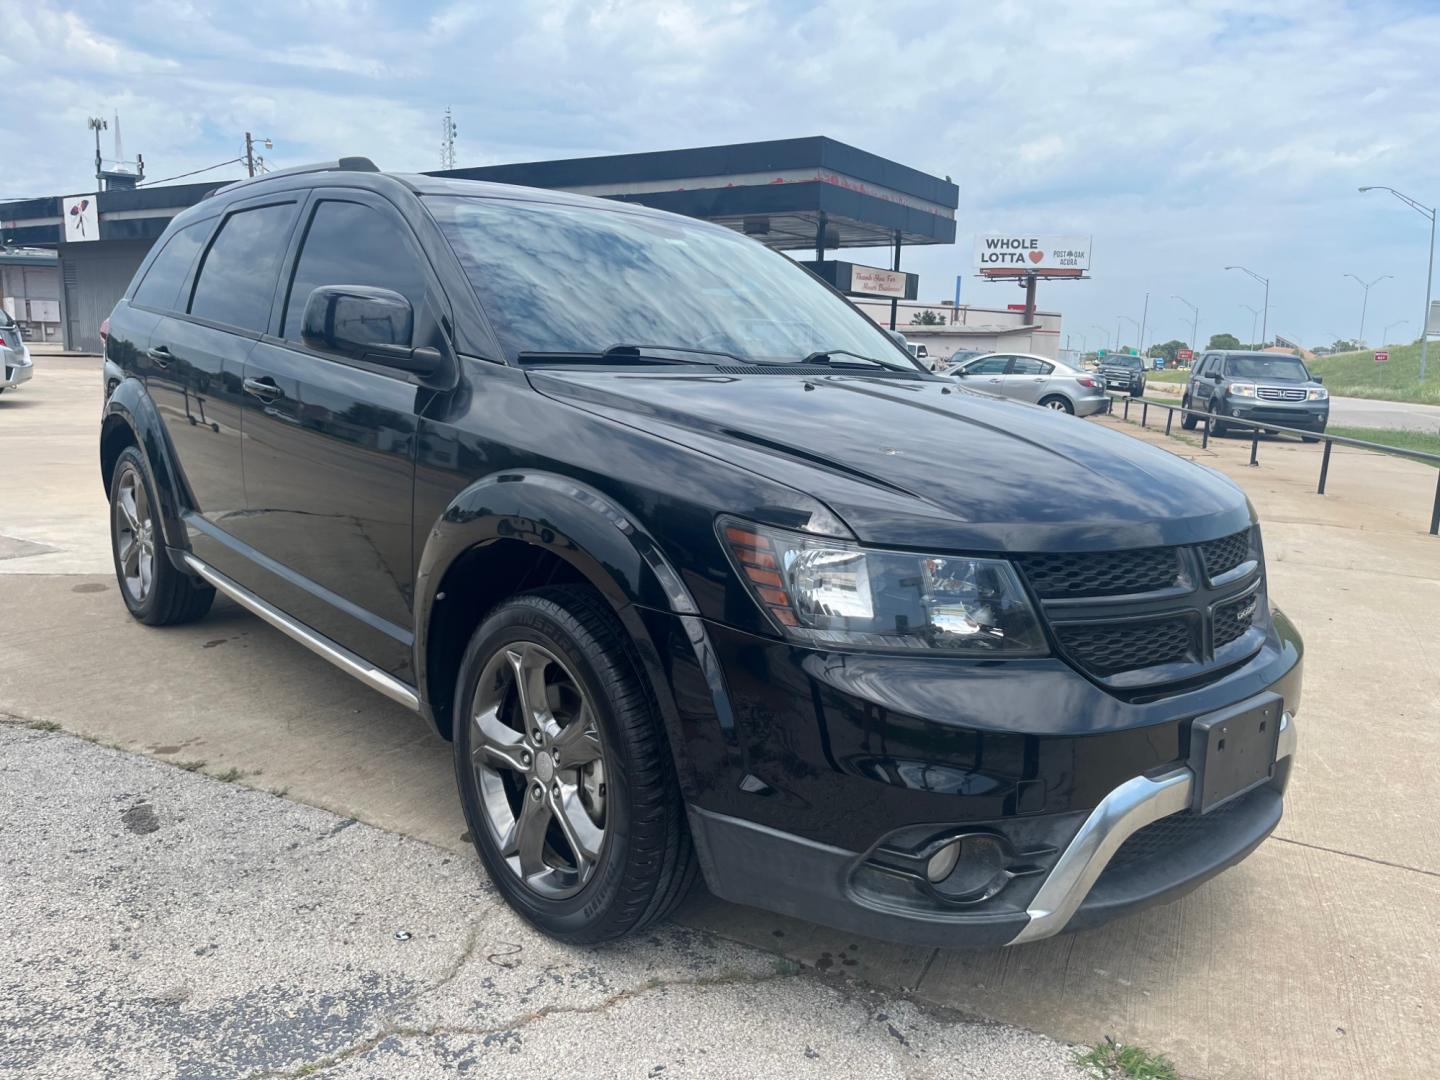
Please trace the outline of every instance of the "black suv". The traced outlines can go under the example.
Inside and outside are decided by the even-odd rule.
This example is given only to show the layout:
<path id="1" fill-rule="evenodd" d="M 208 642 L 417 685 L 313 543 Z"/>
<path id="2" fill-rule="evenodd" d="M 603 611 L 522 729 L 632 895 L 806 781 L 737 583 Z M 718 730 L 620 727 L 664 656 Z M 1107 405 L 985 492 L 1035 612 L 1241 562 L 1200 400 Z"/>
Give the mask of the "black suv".
<path id="1" fill-rule="evenodd" d="M 1301 436 L 1306 441 L 1315 441 L 1328 425 L 1329 395 L 1320 377 L 1312 374 L 1300 358 L 1289 353 L 1221 351 L 1206 352 L 1191 373 L 1182 402 L 1187 411 L 1182 420 L 1183 428 L 1195 429 L 1202 414 L 1206 414 L 1214 435 L 1225 435 L 1231 426 L 1223 418 L 1227 417 L 1317 432 L 1316 436 Z"/>
<path id="2" fill-rule="evenodd" d="M 1045 937 L 1176 896 L 1248 854 L 1278 823 L 1294 748 L 1302 644 L 1267 599 L 1260 533 L 1247 500 L 1227 479 L 1135 439 L 932 377 L 846 300 L 790 260 L 726 228 L 619 202 L 377 170 L 363 158 L 235 183 L 175 217 L 110 317 L 100 449 L 120 591 L 134 617 L 153 626 L 201 617 L 219 591 L 391 699 L 422 713 L 453 746 L 460 797 L 480 858 L 513 907 L 542 929 L 569 942 L 615 937 L 664 915 L 700 873 L 719 896 L 864 933 L 935 945 L 996 945 Z M 965 467 L 935 468 L 940 447 Z"/>
<path id="3" fill-rule="evenodd" d="M 1120 390 L 1134 397 L 1140 397 L 1144 395 L 1146 384 L 1146 371 L 1145 362 L 1141 357 L 1127 354 L 1113 353 L 1101 358 L 1098 372 L 1106 389 Z"/>

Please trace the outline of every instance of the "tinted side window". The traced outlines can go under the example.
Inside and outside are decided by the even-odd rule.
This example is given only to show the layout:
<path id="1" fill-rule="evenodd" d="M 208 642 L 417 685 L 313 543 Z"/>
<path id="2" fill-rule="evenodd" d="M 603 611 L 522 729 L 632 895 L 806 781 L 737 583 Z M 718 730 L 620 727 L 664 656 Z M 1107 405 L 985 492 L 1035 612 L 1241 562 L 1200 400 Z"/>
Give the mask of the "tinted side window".
<path id="1" fill-rule="evenodd" d="M 132 298 L 132 303 L 164 311 L 177 310 L 180 290 L 188 278 L 190 270 L 208 234 L 212 221 L 195 223 L 179 230 L 171 236 L 150 266 Z"/>
<path id="2" fill-rule="evenodd" d="M 406 297 L 418 315 L 425 297 L 425 277 L 408 237 L 397 220 L 365 204 L 328 200 L 317 203 L 302 245 L 290 289 L 282 332 L 286 339 L 299 342 L 306 302 L 312 290 L 323 285 L 362 285 L 390 289 Z"/>
<path id="3" fill-rule="evenodd" d="M 1053 365 L 1030 357 L 1016 356 L 1009 371 L 1013 375 L 1027 375 L 1032 376 L 1048 374 L 1053 369 Z"/>
<path id="4" fill-rule="evenodd" d="M 980 375 L 987 374 L 1004 374 L 1008 365 L 1009 358 L 1005 356 L 994 356 L 973 363 L 967 369 L 968 373 Z"/>
<path id="5" fill-rule="evenodd" d="M 267 328 L 277 274 L 285 252 L 295 208 L 292 203 L 239 211 L 228 216 L 204 258 L 189 311 L 192 315 L 247 330 L 263 331 Z"/>

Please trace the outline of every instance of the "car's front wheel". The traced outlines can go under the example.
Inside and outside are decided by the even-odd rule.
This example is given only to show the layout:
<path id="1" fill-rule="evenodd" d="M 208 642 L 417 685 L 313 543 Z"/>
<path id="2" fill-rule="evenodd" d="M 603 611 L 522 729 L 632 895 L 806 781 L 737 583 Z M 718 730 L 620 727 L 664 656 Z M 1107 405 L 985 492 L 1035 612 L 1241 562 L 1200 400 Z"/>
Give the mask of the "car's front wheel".
<path id="1" fill-rule="evenodd" d="M 493 610 L 474 634 L 461 664 L 456 691 L 454 754 L 461 799 L 472 839 L 494 883 L 517 912 L 548 935 L 570 943 L 590 943 L 618 937 L 663 918 L 681 899 L 694 879 L 696 864 L 674 768 L 649 687 L 629 640 L 604 601 L 589 589 L 566 586 L 516 596 Z"/>
<path id="2" fill-rule="evenodd" d="M 1182 409 L 1185 410 L 1182 414 L 1181 424 L 1183 429 L 1188 430 L 1194 430 L 1198 424 L 1198 418 L 1193 412 L 1189 411 L 1191 407 L 1190 398 L 1187 396 L 1182 399 Z"/>
<path id="3" fill-rule="evenodd" d="M 132 446 L 122 451 L 113 470 L 110 487 L 112 556 L 122 598 L 133 616 L 147 625 L 169 625 L 196 620 L 210 610 L 215 590 L 183 573 L 170 562 L 158 519 L 158 506 L 143 456 Z"/>
<path id="4" fill-rule="evenodd" d="M 1041 400 L 1039 403 L 1042 407 L 1055 411 L 1074 415 L 1074 406 L 1067 398 L 1062 395 L 1052 395 Z"/>

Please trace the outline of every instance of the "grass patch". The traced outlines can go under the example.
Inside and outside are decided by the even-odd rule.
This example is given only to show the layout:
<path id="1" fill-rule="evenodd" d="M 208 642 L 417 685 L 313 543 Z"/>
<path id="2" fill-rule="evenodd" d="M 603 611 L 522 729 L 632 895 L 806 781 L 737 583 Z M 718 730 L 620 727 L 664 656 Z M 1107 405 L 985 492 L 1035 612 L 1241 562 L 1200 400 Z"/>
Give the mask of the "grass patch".
<path id="1" fill-rule="evenodd" d="M 223 782 L 232 783 L 237 781 L 245 774 L 236 767 L 231 767 L 222 773 L 216 774 L 214 778 Z"/>
<path id="2" fill-rule="evenodd" d="M 1120 1044 L 1108 1036 L 1088 1052 L 1078 1056 L 1076 1062 L 1098 1080 L 1109 1080 L 1113 1078 L 1128 1078 L 1132 1080 L 1178 1080 L 1178 1074 L 1172 1064 L 1162 1055 L 1135 1046 Z"/>
<path id="3" fill-rule="evenodd" d="M 187 772 L 195 772 L 200 770 L 206 765 L 206 761 L 202 760 L 186 760 L 184 761 L 173 761 L 173 765 Z"/>
<path id="4" fill-rule="evenodd" d="M 1420 347 L 1419 343 L 1389 348 L 1390 360 L 1384 363 L 1374 363 L 1374 351 L 1368 350 L 1317 359 L 1308 365 L 1313 372 L 1322 376 L 1326 386 L 1333 395 L 1440 405 L 1440 343 L 1433 343 L 1428 360 L 1427 378 L 1423 386 L 1419 379 Z"/>
<path id="5" fill-rule="evenodd" d="M 1440 455 L 1440 434 L 1412 431 L 1330 425 L 1326 431 L 1331 434 L 1373 442 L 1394 447 Z M 1434 463 L 1422 462 L 1437 467 Z"/>
<path id="6" fill-rule="evenodd" d="M 1191 373 L 1190 370 L 1178 369 L 1167 369 L 1159 371 L 1150 371 L 1147 375 L 1147 382 L 1154 382 L 1183 385 L 1187 382 Z"/>
<path id="7" fill-rule="evenodd" d="M 61 730 L 61 725 L 52 721 L 42 720 L 28 722 L 27 727 L 33 730 L 45 732 L 55 732 Z"/>

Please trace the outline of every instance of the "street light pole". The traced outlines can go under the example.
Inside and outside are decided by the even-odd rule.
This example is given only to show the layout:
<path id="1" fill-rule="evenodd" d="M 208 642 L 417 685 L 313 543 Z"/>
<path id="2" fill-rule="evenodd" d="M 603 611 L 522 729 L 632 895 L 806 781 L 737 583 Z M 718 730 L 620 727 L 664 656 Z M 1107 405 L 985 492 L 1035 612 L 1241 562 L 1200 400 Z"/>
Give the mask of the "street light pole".
<path id="1" fill-rule="evenodd" d="M 1198 308 L 1194 305 L 1184 298 L 1177 295 L 1172 295 L 1172 298 L 1178 300 L 1187 307 L 1191 309 L 1193 315 L 1190 339 L 1190 348 L 1193 354 L 1196 348 L 1196 342 L 1198 331 Z"/>
<path id="2" fill-rule="evenodd" d="M 1383 280 L 1390 279 L 1393 275 L 1383 275 L 1368 283 L 1351 273 L 1343 275 L 1348 277 L 1360 284 L 1364 290 L 1362 302 L 1362 310 L 1359 334 L 1356 340 L 1357 345 L 1363 345 L 1364 337 L 1364 328 L 1368 306 L 1368 293 L 1371 287 Z"/>
<path id="3" fill-rule="evenodd" d="M 1129 316 L 1119 315 L 1117 318 L 1117 343 L 1116 348 L 1119 349 L 1120 347 L 1118 343 L 1120 319 L 1131 323 L 1137 331 L 1137 338 L 1141 330 L 1141 324 Z"/>
<path id="4" fill-rule="evenodd" d="M 1137 347 L 1141 356 L 1145 355 L 1144 339 L 1148 320 L 1148 307 L 1149 293 L 1147 292 L 1145 297 L 1141 323 L 1139 329 L 1139 340 Z"/>
<path id="5" fill-rule="evenodd" d="M 1401 319 L 1391 323 L 1386 326 L 1382 335 L 1382 340 L 1381 344 L 1388 344 L 1390 331 L 1394 326 L 1406 324 L 1408 320 Z"/>
<path id="6" fill-rule="evenodd" d="M 1252 329 L 1251 340 L 1248 345 L 1252 349 L 1256 348 L 1256 343 L 1254 339 L 1256 327 L 1256 323 L 1259 318 L 1260 310 L 1248 305 L 1243 304 L 1239 305 L 1252 312 Z"/>
<path id="7" fill-rule="evenodd" d="M 1429 219 L 1431 227 L 1429 251 L 1427 259 L 1427 278 L 1425 302 L 1421 323 L 1421 350 L 1419 379 L 1423 383 L 1426 377 L 1429 336 L 1429 317 L 1433 279 L 1434 252 L 1437 210 L 1433 207 L 1427 207 L 1408 196 L 1388 186 L 1367 186 L 1359 188 L 1361 193 L 1373 190 L 1387 191 Z"/>
<path id="8" fill-rule="evenodd" d="M 1238 269 L 1264 285 L 1264 304 L 1261 322 L 1261 346 L 1268 336 L 1268 320 L 1270 280 L 1243 266 L 1237 265 L 1225 266 L 1226 270 Z"/>
<path id="9" fill-rule="evenodd" d="M 1100 332 L 1104 343 L 1103 347 L 1108 351 L 1110 346 L 1110 339 L 1108 330 L 1098 324 L 1092 324 L 1092 328 Z"/>

